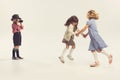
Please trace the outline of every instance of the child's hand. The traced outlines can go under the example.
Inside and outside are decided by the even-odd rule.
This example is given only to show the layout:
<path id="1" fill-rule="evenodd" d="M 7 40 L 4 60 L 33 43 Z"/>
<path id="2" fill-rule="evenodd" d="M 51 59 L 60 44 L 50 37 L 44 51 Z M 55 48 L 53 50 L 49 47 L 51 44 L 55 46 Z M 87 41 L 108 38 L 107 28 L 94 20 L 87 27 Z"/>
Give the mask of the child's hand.
<path id="1" fill-rule="evenodd" d="M 82 35 L 85 39 L 87 36 L 87 34 L 82 34 Z"/>
<path id="2" fill-rule="evenodd" d="M 83 35 L 84 38 L 86 38 L 86 35 Z"/>
<path id="3" fill-rule="evenodd" d="M 87 36 L 87 35 L 82 33 L 82 35 L 85 39 Z"/>
<path id="4" fill-rule="evenodd" d="M 80 34 L 76 33 L 76 36 L 79 37 L 79 35 Z"/>

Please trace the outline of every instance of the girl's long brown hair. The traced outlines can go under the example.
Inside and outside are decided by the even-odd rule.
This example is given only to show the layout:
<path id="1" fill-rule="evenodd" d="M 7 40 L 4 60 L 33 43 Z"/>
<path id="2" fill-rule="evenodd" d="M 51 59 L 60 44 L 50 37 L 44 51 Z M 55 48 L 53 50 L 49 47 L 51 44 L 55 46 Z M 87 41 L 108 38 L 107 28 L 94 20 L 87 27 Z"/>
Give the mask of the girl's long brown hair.
<path id="1" fill-rule="evenodd" d="M 75 16 L 72 16 L 69 18 L 68 19 L 64 25 L 68 27 L 68 26 L 74 22 L 78 23 L 79 19 Z M 76 28 L 77 30 L 77 25 L 75 26 Z"/>

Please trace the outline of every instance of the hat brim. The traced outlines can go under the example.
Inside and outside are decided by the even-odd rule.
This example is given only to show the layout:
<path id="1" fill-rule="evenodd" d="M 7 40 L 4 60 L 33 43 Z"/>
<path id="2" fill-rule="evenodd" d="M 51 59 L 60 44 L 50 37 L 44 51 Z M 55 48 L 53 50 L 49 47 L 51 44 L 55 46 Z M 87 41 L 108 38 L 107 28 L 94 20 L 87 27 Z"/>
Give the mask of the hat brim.
<path id="1" fill-rule="evenodd" d="M 12 21 L 15 19 L 22 19 L 20 18 L 11 18 L 11 22 Z"/>

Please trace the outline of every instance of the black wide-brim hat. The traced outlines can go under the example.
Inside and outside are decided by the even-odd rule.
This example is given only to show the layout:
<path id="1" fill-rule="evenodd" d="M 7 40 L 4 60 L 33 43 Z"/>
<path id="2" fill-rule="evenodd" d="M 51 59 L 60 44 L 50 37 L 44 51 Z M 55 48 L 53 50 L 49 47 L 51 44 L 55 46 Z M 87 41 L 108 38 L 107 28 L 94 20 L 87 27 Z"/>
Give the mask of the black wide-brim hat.
<path id="1" fill-rule="evenodd" d="M 13 22 L 13 19 L 21 19 L 18 14 L 14 14 L 11 19 Z"/>

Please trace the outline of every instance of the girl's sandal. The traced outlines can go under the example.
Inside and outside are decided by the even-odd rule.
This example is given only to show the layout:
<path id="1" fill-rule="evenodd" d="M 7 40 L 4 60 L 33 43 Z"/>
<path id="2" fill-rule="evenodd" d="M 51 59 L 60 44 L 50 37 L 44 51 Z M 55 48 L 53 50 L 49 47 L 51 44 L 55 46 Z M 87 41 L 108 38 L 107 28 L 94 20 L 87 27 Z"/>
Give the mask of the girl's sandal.
<path id="1" fill-rule="evenodd" d="M 109 59 L 109 64 L 111 64 L 113 59 L 112 55 L 110 55 L 108 59 Z"/>
<path id="2" fill-rule="evenodd" d="M 90 67 L 98 67 L 99 66 L 99 62 L 95 62 L 95 63 L 90 65 Z"/>

